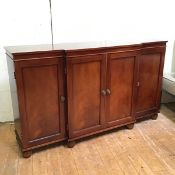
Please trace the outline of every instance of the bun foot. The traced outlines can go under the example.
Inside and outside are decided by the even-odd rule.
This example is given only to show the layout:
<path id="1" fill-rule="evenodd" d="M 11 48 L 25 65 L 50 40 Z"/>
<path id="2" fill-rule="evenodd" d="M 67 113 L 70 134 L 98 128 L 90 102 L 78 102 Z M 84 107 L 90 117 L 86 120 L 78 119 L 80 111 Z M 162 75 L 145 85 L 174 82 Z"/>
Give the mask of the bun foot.
<path id="1" fill-rule="evenodd" d="M 133 129 L 134 125 L 134 123 L 130 124 L 128 124 L 127 127 L 129 129 Z"/>
<path id="2" fill-rule="evenodd" d="M 156 120 L 158 116 L 158 114 L 154 114 L 151 118 L 153 119 L 151 120 Z"/>
<path id="3" fill-rule="evenodd" d="M 73 148 L 74 147 L 76 142 L 74 141 L 68 141 L 67 146 L 69 148 Z"/>
<path id="4" fill-rule="evenodd" d="M 31 150 L 29 151 L 25 151 L 23 152 L 23 156 L 24 158 L 28 158 L 32 155 L 32 151 Z"/>

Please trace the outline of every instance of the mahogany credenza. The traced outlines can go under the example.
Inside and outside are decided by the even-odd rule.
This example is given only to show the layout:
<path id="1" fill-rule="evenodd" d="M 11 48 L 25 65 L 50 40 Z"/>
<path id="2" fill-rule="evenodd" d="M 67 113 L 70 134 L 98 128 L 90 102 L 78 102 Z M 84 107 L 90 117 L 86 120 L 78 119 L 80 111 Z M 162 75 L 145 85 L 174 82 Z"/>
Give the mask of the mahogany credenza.
<path id="1" fill-rule="evenodd" d="M 156 119 L 160 106 L 162 76 L 166 46 L 166 41 L 160 41 L 158 42 L 152 42 L 129 45 L 115 46 L 101 42 L 47 45 L 27 46 L 6 47 L 7 58 L 13 110 L 14 116 L 16 137 L 21 147 L 24 157 L 29 157 L 33 149 L 57 142 L 67 140 L 69 147 L 73 147 L 76 140 L 81 138 L 125 125 L 131 129 L 138 118 L 149 117 Z"/>

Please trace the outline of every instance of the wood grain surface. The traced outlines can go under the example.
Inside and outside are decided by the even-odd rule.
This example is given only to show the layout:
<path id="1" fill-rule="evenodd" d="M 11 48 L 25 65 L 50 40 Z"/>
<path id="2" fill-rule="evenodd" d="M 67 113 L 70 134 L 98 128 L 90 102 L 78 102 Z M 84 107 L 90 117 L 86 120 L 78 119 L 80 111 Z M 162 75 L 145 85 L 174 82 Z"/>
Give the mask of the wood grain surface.
<path id="1" fill-rule="evenodd" d="M 62 145 L 57 145 L 49 147 L 49 148 L 36 151 L 30 158 L 26 159 L 22 158 L 22 156 L 15 138 L 14 129 L 14 125 L 8 123 L 4 124 L 0 124 L 0 174 L 5 175 L 49 175 L 93 175 L 144 175 L 175 175 L 175 140 L 174 136 L 175 132 L 175 112 L 173 112 L 163 105 L 157 120 L 147 120 L 136 123 L 134 128 L 131 130 L 124 129 L 120 130 L 116 130 L 103 135 L 84 140 L 83 142 L 78 142 L 74 148 L 70 149 Z"/>

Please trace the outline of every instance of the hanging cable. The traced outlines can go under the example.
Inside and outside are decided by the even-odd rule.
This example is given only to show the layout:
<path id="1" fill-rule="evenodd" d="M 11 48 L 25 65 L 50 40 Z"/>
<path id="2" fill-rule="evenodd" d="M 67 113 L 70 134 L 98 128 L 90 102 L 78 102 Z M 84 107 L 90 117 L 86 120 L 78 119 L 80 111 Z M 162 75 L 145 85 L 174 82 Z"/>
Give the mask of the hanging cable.
<path id="1" fill-rule="evenodd" d="M 52 50 L 53 48 L 53 30 L 52 17 L 52 5 L 51 0 L 49 0 L 50 8 L 50 22 L 51 30 L 52 44 Z"/>

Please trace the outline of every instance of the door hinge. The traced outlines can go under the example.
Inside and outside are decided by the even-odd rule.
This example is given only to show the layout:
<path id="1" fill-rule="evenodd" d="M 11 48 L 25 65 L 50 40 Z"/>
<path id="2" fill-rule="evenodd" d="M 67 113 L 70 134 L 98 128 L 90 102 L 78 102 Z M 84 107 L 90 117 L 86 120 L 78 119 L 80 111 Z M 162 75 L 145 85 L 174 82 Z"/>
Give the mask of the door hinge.
<path id="1" fill-rule="evenodd" d="M 69 130 L 69 125 L 67 123 L 66 127 L 67 133 Z"/>
<path id="2" fill-rule="evenodd" d="M 136 86 L 139 87 L 140 86 L 140 82 L 137 82 Z"/>
<path id="3" fill-rule="evenodd" d="M 67 68 L 64 68 L 64 73 L 67 74 Z"/>
<path id="4" fill-rule="evenodd" d="M 16 72 L 14 72 L 14 79 L 16 79 Z"/>

